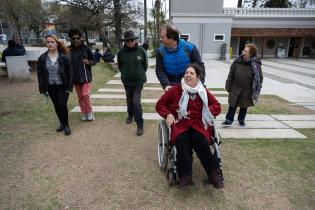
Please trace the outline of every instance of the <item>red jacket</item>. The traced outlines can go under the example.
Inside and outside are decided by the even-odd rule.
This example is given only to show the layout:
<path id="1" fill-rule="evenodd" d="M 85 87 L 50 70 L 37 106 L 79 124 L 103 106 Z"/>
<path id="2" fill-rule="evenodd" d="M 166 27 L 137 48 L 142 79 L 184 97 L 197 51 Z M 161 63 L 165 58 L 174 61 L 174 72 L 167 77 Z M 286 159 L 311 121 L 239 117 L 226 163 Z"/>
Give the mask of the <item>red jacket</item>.
<path id="1" fill-rule="evenodd" d="M 171 140 L 174 144 L 177 137 L 182 133 L 186 132 L 191 127 L 201 133 L 204 137 L 210 141 L 210 137 L 212 136 L 212 128 L 205 129 L 202 120 L 202 112 L 203 104 L 201 99 L 197 93 L 195 100 L 189 99 L 187 110 L 189 119 L 182 119 L 176 123 L 171 126 Z M 181 85 L 175 85 L 161 96 L 157 103 L 155 108 L 161 117 L 166 118 L 168 114 L 173 114 L 178 121 L 178 116 L 177 111 L 179 107 L 179 101 L 182 94 L 182 90 Z M 219 115 L 221 111 L 221 107 L 219 103 L 211 93 L 207 91 L 208 102 L 208 106 L 211 113 L 215 116 Z"/>

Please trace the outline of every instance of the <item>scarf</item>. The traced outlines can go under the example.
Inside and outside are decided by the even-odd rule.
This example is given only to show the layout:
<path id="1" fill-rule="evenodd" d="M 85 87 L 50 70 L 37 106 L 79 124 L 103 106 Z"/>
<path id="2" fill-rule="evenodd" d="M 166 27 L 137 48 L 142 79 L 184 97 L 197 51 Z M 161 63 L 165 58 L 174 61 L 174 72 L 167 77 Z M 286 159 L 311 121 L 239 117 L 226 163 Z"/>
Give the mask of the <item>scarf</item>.
<path id="1" fill-rule="evenodd" d="M 244 61 L 243 56 L 241 55 L 235 59 L 233 63 L 239 63 L 244 62 L 250 64 L 250 67 L 253 73 L 254 77 L 253 76 L 252 93 L 251 98 L 254 105 L 258 102 L 258 98 L 260 94 L 262 86 L 261 84 L 260 77 L 260 73 L 261 63 L 258 59 L 256 55 L 255 55 L 248 60 L 249 61 Z"/>
<path id="2" fill-rule="evenodd" d="M 181 81 L 182 91 L 182 95 L 179 101 L 179 109 L 177 110 L 179 119 L 189 119 L 187 111 L 187 109 L 189 98 L 189 94 L 194 94 L 198 93 L 203 103 L 202 116 L 202 121 L 205 129 L 206 129 L 210 126 L 214 125 L 214 118 L 208 107 L 208 100 L 207 93 L 205 88 L 199 80 L 197 86 L 193 88 L 184 83 L 184 79 L 183 77 Z"/>

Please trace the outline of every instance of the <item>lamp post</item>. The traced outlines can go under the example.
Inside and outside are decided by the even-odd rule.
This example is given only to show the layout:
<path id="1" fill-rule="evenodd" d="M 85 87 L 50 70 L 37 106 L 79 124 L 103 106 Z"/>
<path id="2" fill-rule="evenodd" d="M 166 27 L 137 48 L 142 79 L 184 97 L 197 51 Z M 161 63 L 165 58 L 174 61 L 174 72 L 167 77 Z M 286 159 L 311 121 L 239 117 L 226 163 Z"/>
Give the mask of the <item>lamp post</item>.
<path id="1" fill-rule="evenodd" d="M 140 38 L 139 42 L 142 43 L 142 27 L 141 26 L 139 27 L 140 33 L 139 38 Z"/>

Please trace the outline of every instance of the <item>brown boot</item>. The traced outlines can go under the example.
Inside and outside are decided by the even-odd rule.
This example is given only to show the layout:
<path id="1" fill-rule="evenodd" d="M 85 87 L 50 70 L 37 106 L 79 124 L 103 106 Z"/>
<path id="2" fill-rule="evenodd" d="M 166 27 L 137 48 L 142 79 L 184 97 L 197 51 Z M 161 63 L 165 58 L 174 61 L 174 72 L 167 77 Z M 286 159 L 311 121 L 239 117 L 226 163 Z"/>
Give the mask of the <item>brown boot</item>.
<path id="1" fill-rule="evenodd" d="M 137 127 L 137 132 L 136 132 L 138 136 L 139 136 L 143 135 L 144 129 L 143 131 L 143 127 Z"/>
<path id="2" fill-rule="evenodd" d="M 181 178 L 179 182 L 179 186 L 184 187 L 190 185 L 194 184 L 193 183 L 192 178 L 191 176 L 185 176 L 181 177 Z"/>
<path id="3" fill-rule="evenodd" d="M 209 180 L 209 183 L 213 185 L 216 189 L 219 189 L 224 187 L 224 184 L 222 176 L 221 177 L 220 172 L 217 168 L 217 170 L 212 171 L 210 175 L 208 176 Z"/>

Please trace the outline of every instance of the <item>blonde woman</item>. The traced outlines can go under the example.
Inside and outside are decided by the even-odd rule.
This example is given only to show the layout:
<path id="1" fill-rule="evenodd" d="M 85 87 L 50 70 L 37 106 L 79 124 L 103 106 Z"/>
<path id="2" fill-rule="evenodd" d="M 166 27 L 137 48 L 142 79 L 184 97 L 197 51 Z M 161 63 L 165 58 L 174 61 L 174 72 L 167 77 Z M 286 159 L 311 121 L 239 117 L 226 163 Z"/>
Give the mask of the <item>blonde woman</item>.
<path id="1" fill-rule="evenodd" d="M 71 131 L 69 126 L 68 115 L 67 100 L 68 102 L 69 93 L 72 92 L 73 87 L 72 82 L 72 72 L 68 55 L 69 51 L 67 47 L 54 35 L 49 35 L 45 37 L 46 47 L 47 45 L 48 50 L 39 57 L 37 71 L 38 77 L 39 91 L 40 93 L 50 97 L 54 105 L 55 111 L 60 122 L 59 126 L 56 130 L 58 133 L 63 131 L 65 135 L 70 135 Z"/>

